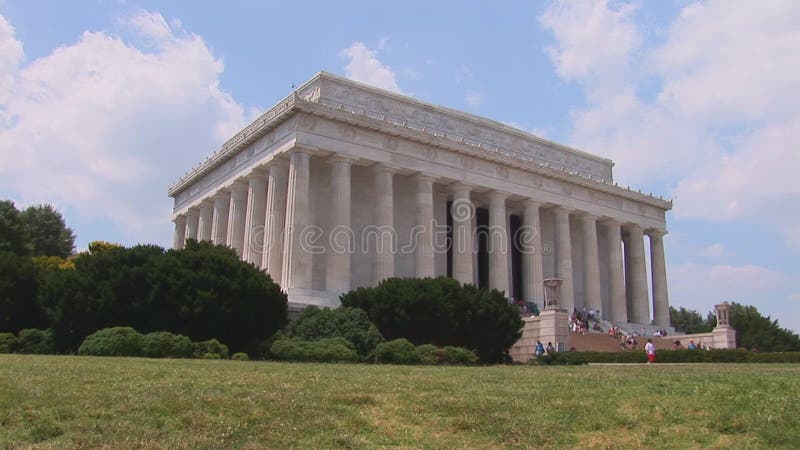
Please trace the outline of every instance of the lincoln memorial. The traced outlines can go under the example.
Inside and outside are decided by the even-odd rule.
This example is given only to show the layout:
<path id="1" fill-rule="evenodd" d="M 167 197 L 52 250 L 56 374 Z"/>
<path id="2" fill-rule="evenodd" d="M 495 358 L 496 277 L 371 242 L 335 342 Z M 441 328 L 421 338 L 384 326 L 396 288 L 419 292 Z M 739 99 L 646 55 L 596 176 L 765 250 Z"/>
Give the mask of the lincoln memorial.
<path id="1" fill-rule="evenodd" d="M 665 214 L 673 205 L 667 200 L 616 185 L 612 176 L 613 161 L 543 139 L 495 121 L 427 103 L 321 72 L 283 99 L 173 184 L 167 192 L 174 198 L 174 248 L 181 248 L 187 239 L 205 240 L 231 247 L 243 259 L 266 271 L 287 293 L 292 309 L 308 305 L 337 306 L 339 294 L 358 287 L 372 286 L 389 277 L 452 277 L 462 282 L 504 291 L 507 296 L 544 306 L 544 278 L 561 278 L 560 302 L 567 310 L 591 308 L 612 322 L 670 326 L 663 237 L 666 232 Z"/>

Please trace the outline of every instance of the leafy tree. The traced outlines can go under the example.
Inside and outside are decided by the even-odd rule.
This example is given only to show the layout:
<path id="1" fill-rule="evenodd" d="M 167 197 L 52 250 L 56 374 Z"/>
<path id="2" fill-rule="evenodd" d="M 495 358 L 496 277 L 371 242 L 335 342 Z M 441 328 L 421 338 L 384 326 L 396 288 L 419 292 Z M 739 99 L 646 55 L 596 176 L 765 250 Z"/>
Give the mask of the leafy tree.
<path id="1" fill-rule="evenodd" d="M 124 248 L 122 245 L 105 241 L 92 241 L 88 246 L 89 253 L 93 254 L 97 254 L 101 252 L 113 249 L 119 249 Z"/>
<path id="2" fill-rule="evenodd" d="M 165 331 L 182 334 L 196 341 L 216 338 L 230 346 L 233 351 L 255 351 L 260 343 L 285 324 L 287 313 L 287 299 L 280 287 L 253 265 L 240 261 L 232 249 L 189 240 L 184 249 L 165 251 L 158 246 L 141 245 L 130 248 L 108 248 L 98 252 L 81 254 L 74 258 L 75 269 L 50 272 L 44 277 L 39 292 L 40 301 L 51 318 L 59 350 L 74 352 L 87 335 L 99 329 L 116 326 L 130 326 L 142 332 Z"/>
<path id="3" fill-rule="evenodd" d="M 38 280 L 37 271 L 30 257 L 17 255 L 10 252 L 0 252 L 0 331 L 17 332 L 22 329 L 29 328 L 47 328 L 47 321 L 46 316 L 37 301 Z"/>
<path id="4" fill-rule="evenodd" d="M 20 219 L 26 230 L 33 256 L 58 256 L 65 258 L 74 252 L 74 244 L 75 236 L 72 230 L 67 227 L 60 212 L 50 205 L 35 205 L 27 208 L 20 213 Z"/>
<path id="5" fill-rule="evenodd" d="M 431 279 L 387 279 L 375 287 L 355 289 L 341 296 L 342 306 L 360 308 L 366 311 L 369 318 L 387 340 L 405 338 L 416 345 L 429 344 L 440 346 L 461 346 L 475 351 L 483 362 L 489 363 L 502 361 L 508 349 L 519 339 L 523 323 L 516 308 L 509 304 L 501 292 L 494 290 L 483 290 L 471 285 L 463 285 L 450 278 L 442 277 Z"/>
<path id="6" fill-rule="evenodd" d="M 800 351 L 800 337 L 790 330 L 780 327 L 778 320 L 772 320 L 769 316 L 765 317 L 753 306 L 747 306 L 732 302 L 730 312 L 730 324 L 736 331 L 738 346 L 768 352 Z"/>
<path id="7" fill-rule="evenodd" d="M 352 343 L 359 354 L 363 357 L 373 350 L 383 339 L 380 333 L 373 323 L 369 321 L 366 312 L 360 309 L 344 307 L 333 309 L 321 309 L 315 306 L 309 306 L 303 310 L 298 319 L 291 323 L 289 330 L 289 334 L 302 340 L 313 341 L 325 338 L 341 337 Z"/>
<path id="8" fill-rule="evenodd" d="M 716 320 L 714 314 L 710 312 L 705 320 L 702 317 L 697 311 L 684 308 L 676 309 L 670 305 L 670 324 L 679 332 L 690 334 L 710 332 L 716 324 Z"/>
<path id="9" fill-rule="evenodd" d="M 0 251 L 10 252 L 19 255 L 29 255 L 31 251 L 29 240 L 24 223 L 20 217 L 20 213 L 16 208 L 14 202 L 9 200 L 2 200 L 0 203 Z"/>

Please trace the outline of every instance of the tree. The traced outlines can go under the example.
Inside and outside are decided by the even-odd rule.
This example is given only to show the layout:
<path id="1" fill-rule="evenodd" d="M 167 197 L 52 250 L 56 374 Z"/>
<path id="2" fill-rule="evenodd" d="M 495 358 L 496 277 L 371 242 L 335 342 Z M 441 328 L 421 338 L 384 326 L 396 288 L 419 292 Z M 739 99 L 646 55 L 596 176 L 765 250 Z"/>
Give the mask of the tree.
<path id="1" fill-rule="evenodd" d="M 61 213 L 50 205 L 35 205 L 27 208 L 20 213 L 20 219 L 24 226 L 28 237 L 33 256 L 57 256 L 65 258 L 73 253 L 75 236 L 71 228 L 67 228 Z"/>
<path id="2" fill-rule="evenodd" d="M 51 319 L 57 345 L 61 351 L 75 351 L 86 336 L 100 329 L 117 326 L 130 326 L 141 332 L 168 331 L 185 335 L 196 341 L 217 338 L 235 351 L 255 352 L 259 343 L 274 333 L 286 323 L 287 298 L 278 285 L 252 265 L 241 261 L 230 248 L 189 240 L 184 249 L 167 251 L 157 246 L 141 245 L 130 248 L 112 247 L 93 253 L 83 253 L 74 258 L 75 269 L 50 272 L 44 277 L 39 292 L 40 301 Z"/>
<path id="3" fill-rule="evenodd" d="M 342 306 L 360 308 L 366 311 L 369 318 L 387 340 L 405 338 L 416 345 L 425 344 L 460 346 L 476 351 L 484 363 L 501 362 L 509 348 L 519 339 L 523 323 L 516 308 L 508 303 L 504 295 L 496 290 L 484 290 L 471 285 L 462 284 L 450 278 L 442 277 L 433 279 L 386 279 L 376 287 L 355 289 L 341 296 Z"/>
<path id="4" fill-rule="evenodd" d="M 24 223 L 20 217 L 20 213 L 16 208 L 13 201 L 3 199 L 0 203 L 0 251 L 4 251 L 13 253 L 17 255 L 29 255 L 31 251 L 29 240 Z"/>
<path id="5" fill-rule="evenodd" d="M 30 257 L 17 255 L 3 250 L 0 254 L 0 331 L 17 332 L 22 329 L 31 328 L 47 328 L 47 320 L 37 301 L 38 280 L 37 271 Z"/>
<path id="6" fill-rule="evenodd" d="M 772 320 L 769 316 L 765 317 L 753 306 L 747 306 L 732 302 L 730 309 L 730 324 L 736 331 L 738 346 L 761 351 L 770 352 L 800 351 L 800 336 L 787 329 L 780 327 L 778 320 Z"/>
<path id="7" fill-rule="evenodd" d="M 670 306 L 670 322 L 676 331 L 690 334 L 710 332 L 714 328 L 716 321 L 714 314 L 709 312 L 705 321 L 697 311 L 684 308 L 676 309 Z"/>

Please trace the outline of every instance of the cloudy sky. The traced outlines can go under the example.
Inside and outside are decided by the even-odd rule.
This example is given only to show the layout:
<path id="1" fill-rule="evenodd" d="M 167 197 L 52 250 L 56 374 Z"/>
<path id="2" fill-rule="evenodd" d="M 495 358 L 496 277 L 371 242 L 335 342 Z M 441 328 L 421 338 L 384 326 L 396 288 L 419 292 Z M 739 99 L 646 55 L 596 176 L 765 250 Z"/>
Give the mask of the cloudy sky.
<path id="1" fill-rule="evenodd" d="M 325 70 L 431 102 L 499 120 L 535 134 L 614 159 L 616 181 L 675 199 L 666 239 L 671 303 L 705 312 L 722 299 L 754 305 L 789 328 L 800 331 L 800 1 L 623 1 L 471 2 L 467 1 L 415 2 L 213 2 L 86 1 L 0 0 L 0 197 L 14 199 L 19 206 L 47 202 L 57 205 L 76 232 L 81 249 L 93 240 L 170 245 L 173 232 L 166 187 L 253 118 L 320 70 Z"/>

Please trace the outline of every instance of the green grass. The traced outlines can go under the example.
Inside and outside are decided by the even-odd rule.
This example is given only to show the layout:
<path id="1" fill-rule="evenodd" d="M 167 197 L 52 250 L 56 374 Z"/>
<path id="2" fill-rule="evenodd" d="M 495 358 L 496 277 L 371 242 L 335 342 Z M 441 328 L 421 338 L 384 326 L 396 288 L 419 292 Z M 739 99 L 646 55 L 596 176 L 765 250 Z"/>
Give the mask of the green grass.
<path id="1" fill-rule="evenodd" d="M 0 448 L 30 447 L 37 448 L 430 448 L 796 448 L 800 442 L 800 365 L 658 365 L 550 367 L 419 367 L 118 358 L 0 355 Z"/>

